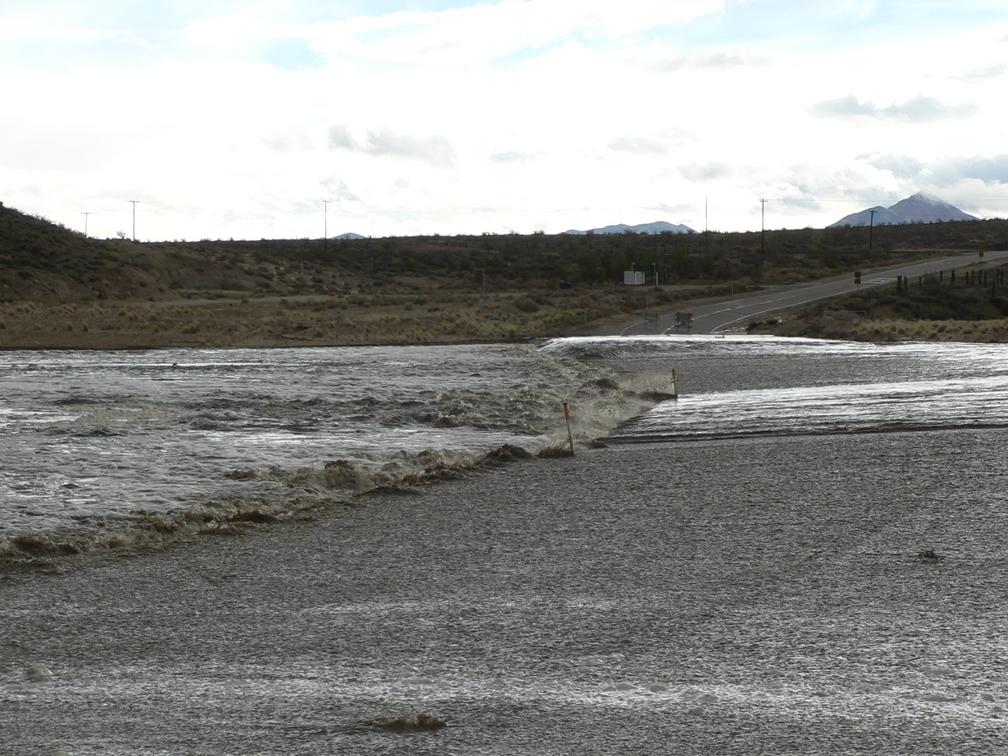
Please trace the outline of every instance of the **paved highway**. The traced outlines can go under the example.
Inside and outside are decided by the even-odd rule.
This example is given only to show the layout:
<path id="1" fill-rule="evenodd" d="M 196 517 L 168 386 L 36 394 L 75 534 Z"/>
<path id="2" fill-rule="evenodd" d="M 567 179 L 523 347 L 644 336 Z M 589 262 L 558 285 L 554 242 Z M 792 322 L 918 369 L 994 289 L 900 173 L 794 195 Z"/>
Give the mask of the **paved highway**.
<path id="1" fill-rule="evenodd" d="M 978 265 L 991 265 L 1008 260 L 1008 251 L 987 251 L 982 259 L 975 252 L 925 260 L 888 268 L 863 270 L 861 286 L 854 285 L 853 271 L 844 275 L 816 281 L 770 288 L 732 298 L 685 307 L 693 312 L 691 333 L 715 333 L 743 326 L 748 320 L 761 318 L 811 302 L 893 283 L 898 275 L 908 276 L 912 284 L 915 278 L 926 274 Z M 674 311 L 668 311 L 633 323 L 619 331 L 622 335 L 675 333 Z"/>

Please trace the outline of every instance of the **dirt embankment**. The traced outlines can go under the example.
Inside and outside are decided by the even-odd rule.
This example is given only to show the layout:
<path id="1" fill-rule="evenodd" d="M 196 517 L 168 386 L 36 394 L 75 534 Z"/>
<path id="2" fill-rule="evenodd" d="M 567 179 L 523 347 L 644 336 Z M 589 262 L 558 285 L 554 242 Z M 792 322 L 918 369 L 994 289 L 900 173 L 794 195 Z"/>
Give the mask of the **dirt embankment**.
<path id="1" fill-rule="evenodd" d="M 487 293 L 443 288 L 281 296 L 244 296 L 231 292 L 215 293 L 199 292 L 185 298 L 72 301 L 25 301 L 0 303 L 0 348 L 73 348 L 96 349 L 182 347 L 255 347 L 441 343 L 520 340 L 600 330 L 599 323 L 617 323 L 637 316 L 644 308 L 669 308 L 690 297 L 716 293 L 716 289 L 680 287 L 645 291 L 613 285 L 544 291 L 534 289 Z"/>
<path id="2" fill-rule="evenodd" d="M 449 343 L 516 340 L 585 333 L 618 332 L 622 324 L 641 318 L 641 312 L 674 309 L 718 290 L 705 287 L 678 287 L 644 291 L 616 286 L 547 291 L 538 290 L 483 293 L 433 288 L 426 291 L 245 297 L 231 292 L 219 295 L 199 293 L 183 298 L 157 300 L 31 301 L 0 303 L 0 349 L 104 349 L 184 347 L 266 347 Z M 892 292 L 881 291 L 873 295 L 829 300 L 767 320 L 750 324 L 750 333 L 866 341 L 935 341 L 1008 342 L 1008 319 L 990 304 L 990 292 L 968 293 L 977 300 L 971 305 L 960 301 L 946 302 L 948 291 L 916 293 L 912 310 L 891 305 Z"/>

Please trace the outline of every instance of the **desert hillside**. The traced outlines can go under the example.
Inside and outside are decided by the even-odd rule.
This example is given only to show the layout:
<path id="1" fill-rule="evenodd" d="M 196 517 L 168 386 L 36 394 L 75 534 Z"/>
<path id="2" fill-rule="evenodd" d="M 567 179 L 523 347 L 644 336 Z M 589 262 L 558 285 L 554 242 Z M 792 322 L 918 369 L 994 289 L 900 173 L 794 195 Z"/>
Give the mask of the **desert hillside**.
<path id="1" fill-rule="evenodd" d="M 805 280 L 949 250 L 1008 247 L 1008 221 L 908 225 L 875 230 L 871 251 L 863 228 L 838 228 L 767 232 L 765 262 L 760 233 L 439 236 L 348 240 L 318 239 L 136 243 L 126 240 L 99 240 L 0 205 L 0 348 L 111 348 L 177 346 L 258 346 L 437 342 L 518 339 L 575 332 L 646 309 L 670 309 L 687 301 L 770 284 Z M 632 268 L 658 274 L 660 287 L 624 287 L 621 272 Z"/>

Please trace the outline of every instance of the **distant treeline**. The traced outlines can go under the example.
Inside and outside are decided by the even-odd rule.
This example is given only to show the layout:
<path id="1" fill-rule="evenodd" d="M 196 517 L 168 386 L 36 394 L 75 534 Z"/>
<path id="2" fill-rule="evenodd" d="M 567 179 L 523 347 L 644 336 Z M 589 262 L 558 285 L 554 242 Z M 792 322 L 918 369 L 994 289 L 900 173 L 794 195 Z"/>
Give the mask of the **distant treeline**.
<path id="1" fill-rule="evenodd" d="M 869 250 L 869 229 L 855 227 L 766 231 L 765 240 L 761 232 L 728 233 L 577 235 L 500 235 L 397 237 L 356 240 L 264 240 L 257 242 L 200 242 L 185 245 L 215 255 L 251 254 L 266 261 L 281 256 L 321 265 L 334 264 L 354 274 L 441 276 L 477 279 L 483 275 L 524 284 L 535 282 L 583 284 L 622 281 L 623 271 L 635 268 L 651 274 L 656 268 L 663 283 L 706 282 L 738 279 L 799 278 L 810 273 L 849 270 L 906 256 L 941 250 L 1008 249 L 1008 220 L 886 226 L 872 230 Z"/>
<path id="2" fill-rule="evenodd" d="M 398 237 L 355 240 L 317 239 L 135 243 L 125 240 L 99 240 L 0 205 L 0 299 L 14 299 L 47 294 L 83 297 L 167 296 L 170 291 L 202 289 L 289 293 L 384 285 L 422 277 L 445 286 L 479 286 L 488 279 L 495 288 L 579 286 L 622 282 L 623 270 L 657 271 L 661 283 L 712 283 L 741 280 L 762 283 L 796 281 L 938 251 L 1008 248 L 1008 221 L 997 220 L 876 227 L 870 237 L 868 228 L 776 230 L 766 232 L 641 235 L 499 235 Z"/>

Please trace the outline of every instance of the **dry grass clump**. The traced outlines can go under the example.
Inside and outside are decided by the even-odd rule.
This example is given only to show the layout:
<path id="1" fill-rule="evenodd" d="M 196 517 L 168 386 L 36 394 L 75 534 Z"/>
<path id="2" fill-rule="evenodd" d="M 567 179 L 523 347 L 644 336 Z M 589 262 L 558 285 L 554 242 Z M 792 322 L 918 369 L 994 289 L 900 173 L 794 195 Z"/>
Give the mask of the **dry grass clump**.
<path id="1" fill-rule="evenodd" d="M 755 332 L 769 332 L 777 335 L 878 342 L 917 341 L 990 343 L 1008 343 L 1008 319 L 982 320 L 940 320 L 871 319 L 848 313 L 838 312 L 824 315 L 801 314 L 785 318 L 781 324 L 769 326 L 764 324 L 751 330 Z"/>
<path id="2" fill-rule="evenodd" d="M 360 720 L 342 729 L 349 731 L 378 731 L 406 733 L 410 732 L 435 731 L 447 726 L 446 720 L 442 717 L 425 712 L 417 712 L 414 708 L 410 707 L 413 713 L 409 715 L 404 715 L 364 720 Z"/>
<path id="3" fill-rule="evenodd" d="M 963 321 L 959 320 L 947 321 L 933 321 L 884 320 L 880 321 L 867 321 L 858 325 L 855 333 L 863 339 L 885 341 L 923 341 L 997 343 L 1008 341 L 1008 320 Z"/>
<path id="4" fill-rule="evenodd" d="M 275 522 L 278 520 L 277 516 L 261 509 L 250 509 L 248 510 L 238 510 L 229 517 L 230 522 L 235 523 L 254 523 L 258 524 Z"/>
<path id="5" fill-rule="evenodd" d="M 21 534 L 11 539 L 11 543 L 20 550 L 32 556 L 78 554 L 81 550 L 79 546 L 70 542 L 55 542 L 47 536 L 36 534 Z"/>

